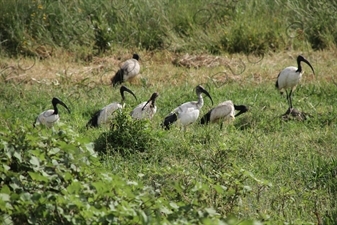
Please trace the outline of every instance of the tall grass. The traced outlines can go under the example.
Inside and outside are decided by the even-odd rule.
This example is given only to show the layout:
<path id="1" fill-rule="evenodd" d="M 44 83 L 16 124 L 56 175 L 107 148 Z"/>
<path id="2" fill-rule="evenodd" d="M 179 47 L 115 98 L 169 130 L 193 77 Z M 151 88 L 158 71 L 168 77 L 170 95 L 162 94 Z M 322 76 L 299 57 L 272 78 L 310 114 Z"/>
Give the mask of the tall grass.
<path id="1" fill-rule="evenodd" d="M 26 2 L 3 0 L 0 3 L 0 45 L 2 54 L 23 54 L 45 56 L 52 53 L 52 49 L 56 47 L 80 51 L 77 46 L 81 46 L 80 50 L 88 54 L 97 54 L 118 46 L 130 48 L 157 49 L 168 49 L 174 51 L 201 51 L 215 53 L 226 51 L 232 53 L 240 52 L 262 54 L 270 50 L 276 51 L 289 48 L 289 27 L 298 25 L 295 30 L 298 34 L 291 37 L 291 47 L 300 48 L 307 42 L 314 49 L 326 49 L 336 46 L 337 35 L 335 30 L 337 19 L 335 15 L 336 4 L 330 1 L 309 1 L 305 0 L 289 1 L 284 0 L 272 1 L 236 1 L 232 0 L 220 1 L 204 1 L 196 0 L 192 2 L 180 1 L 138 1 L 130 0 L 121 2 L 105 0 L 96 1 L 90 0 L 62 1 L 50 1 L 38 0 Z"/>

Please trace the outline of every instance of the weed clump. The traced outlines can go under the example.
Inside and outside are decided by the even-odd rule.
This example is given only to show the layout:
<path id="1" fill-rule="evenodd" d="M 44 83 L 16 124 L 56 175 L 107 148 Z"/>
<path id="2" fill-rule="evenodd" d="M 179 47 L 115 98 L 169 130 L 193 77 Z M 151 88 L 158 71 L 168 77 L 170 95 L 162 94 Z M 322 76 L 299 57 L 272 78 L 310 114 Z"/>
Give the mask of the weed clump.
<path id="1" fill-rule="evenodd" d="M 123 155 L 130 153 L 139 152 L 144 152 L 148 149 L 153 145 L 155 140 L 149 120 L 135 120 L 128 114 L 122 111 L 117 111 L 117 113 L 110 125 L 110 130 L 101 134 L 95 142 L 95 150 L 100 153 L 115 153 L 117 152 Z"/>

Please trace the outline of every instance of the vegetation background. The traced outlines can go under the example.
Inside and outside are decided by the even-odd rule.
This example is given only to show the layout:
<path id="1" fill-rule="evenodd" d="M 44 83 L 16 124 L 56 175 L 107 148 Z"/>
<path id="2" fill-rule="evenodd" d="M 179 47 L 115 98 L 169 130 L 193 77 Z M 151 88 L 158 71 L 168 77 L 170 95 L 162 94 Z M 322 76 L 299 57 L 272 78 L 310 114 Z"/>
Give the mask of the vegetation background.
<path id="1" fill-rule="evenodd" d="M 334 1 L 278 0 L 173 1 L 117 0 L 34 0 L 30 1 L 0 0 L 0 138 L 1 159 L 0 174 L 0 220 L 2 224 L 259 224 L 337 224 L 336 197 L 337 190 L 336 133 L 336 83 L 337 5 Z M 196 123 L 183 133 L 177 124 L 169 131 L 162 130 L 160 124 L 165 115 L 181 103 L 195 99 L 193 88 L 200 83 L 211 93 L 215 104 L 230 99 L 236 103 L 248 105 L 251 110 L 220 130 L 218 123 L 203 127 Z M 109 81 L 121 62 L 131 56 L 136 51 L 141 57 L 141 76 L 126 85 L 137 94 L 139 102 L 127 96 L 126 108 L 107 125 L 97 129 L 86 129 L 85 125 L 93 112 L 111 102 L 120 100 L 119 90 L 111 87 Z M 306 120 L 292 118 L 286 121 L 279 116 L 287 110 L 286 98 L 280 96 L 274 86 L 277 75 L 283 67 L 294 65 L 297 54 L 303 54 L 314 66 L 316 77 L 307 68 L 302 80 L 294 95 L 294 106 L 307 113 Z M 71 115 L 61 108 L 61 121 L 54 131 L 41 127 L 34 129 L 32 124 L 37 114 L 51 107 L 51 98 L 58 96 L 71 108 Z M 133 121 L 128 114 L 140 101 L 146 101 L 154 91 L 159 91 L 158 112 L 152 121 Z M 212 107 L 206 97 L 202 115 Z"/>

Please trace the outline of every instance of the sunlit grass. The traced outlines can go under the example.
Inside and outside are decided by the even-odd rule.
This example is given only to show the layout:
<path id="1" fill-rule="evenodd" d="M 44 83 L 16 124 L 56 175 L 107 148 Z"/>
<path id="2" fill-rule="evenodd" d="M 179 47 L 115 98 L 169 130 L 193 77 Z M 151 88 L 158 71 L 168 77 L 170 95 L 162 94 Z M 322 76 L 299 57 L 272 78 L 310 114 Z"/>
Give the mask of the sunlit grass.
<path id="1" fill-rule="evenodd" d="M 3 164 L 0 168 L 1 204 L 7 207 L 0 208 L 15 219 L 11 222 L 6 216 L 0 218 L 6 225 L 29 221 L 33 223 L 107 223 L 113 216 L 115 223 L 148 224 L 170 223 L 175 224 L 215 224 L 217 219 L 225 220 L 230 224 L 239 224 L 232 216 L 239 219 L 255 219 L 268 224 L 336 224 L 336 117 L 337 83 L 335 79 L 336 63 L 336 3 L 321 1 L 222 1 L 107 1 L 78 0 L 74 1 L 0 1 L 0 146 L 5 146 L 0 156 Z M 196 99 L 194 88 L 201 83 L 210 93 L 215 105 L 226 100 L 249 106 L 249 111 L 221 128 L 219 124 L 201 126 L 198 122 L 189 126 L 185 132 L 175 123 L 169 131 L 164 131 L 160 125 L 164 117 L 173 109 L 182 103 Z M 112 102 L 120 101 L 119 88 L 110 87 L 110 79 L 119 68 L 120 64 L 134 53 L 140 54 L 141 73 L 134 81 L 124 84 L 137 95 L 138 101 L 128 95 L 123 110 L 127 126 L 124 130 L 111 130 L 109 123 L 97 129 L 87 129 L 85 125 L 95 111 Z M 287 66 L 296 66 L 296 56 L 302 53 L 314 67 L 316 76 L 305 65 L 303 79 L 293 95 L 293 106 L 307 114 L 307 120 L 284 120 L 280 117 L 287 109 L 287 100 L 274 88 L 278 72 Z M 40 126 L 34 129 L 32 125 L 38 113 L 52 108 L 51 100 L 55 96 L 67 104 L 71 113 L 60 107 L 61 121 L 53 131 Z M 158 111 L 152 120 L 142 123 L 132 123 L 128 115 L 136 105 L 148 99 L 153 92 L 160 93 L 157 101 Z M 88 142 L 96 143 L 109 135 L 115 135 L 109 149 L 94 149 L 100 154 L 100 161 L 91 157 L 90 165 L 77 161 L 89 153 L 83 150 Z M 62 171 L 56 180 L 52 173 L 44 178 L 26 176 L 28 172 L 37 171 L 33 156 L 45 164 L 45 169 L 55 168 L 58 162 Z M 120 143 L 120 135 L 140 132 L 150 137 L 134 138 L 135 143 Z M 206 97 L 202 115 L 213 107 Z M 45 191 L 46 186 L 62 190 L 58 192 Z M 68 199 L 77 199 L 81 195 L 76 208 Z M 25 197 L 26 193 L 35 194 L 33 200 Z M 122 208 L 112 210 L 112 201 Z M 16 164 L 22 166 L 23 170 L 13 171 Z M 17 183 L 16 178 L 24 180 L 30 184 Z M 52 210 L 54 204 L 65 211 Z M 13 142 L 13 148 L 7 148 L 7 142 Z M 114 149 L 122 149 L 123 155 Z M 140 145 L 142 151 L 136 151 Z"/>
<path id="2" fill-rule="evenodd" d="M 158 91 L 160 95 L 157 102 L 158 112 L 149 124 L 152 128 L 151 134 L 157 141 L 144 152 L 123 156 L 110 153 L 102 156 L 102 163 L 108 171 L 130 180 L 140 181 L 150 185 L 158 185 L 165 196 L 172 199 L 177 198 L 169 195 L 177 191 L 175 184 L 184 184 L 186 188 L 181 194 L 190 192 L 197 181 L 203 182 L 208 179 L 217 180 L 221 184 L 232 179 L 228 177 L 216 178 L 222 173 L 227 173 L 239 180 L 247 175 L 239 175 L 241 170 L 253 173 L 253 178 L 245 178 L 243 182 L 252 189 L 239 197 L 230 205 L 230 198 L 222 199 L 211 190 L 205 191 L 215 199 L 202 200 L 203 204 L 220 212 L 233 214 L 237 217 L 264 220 L 290 222 L 298 221 L 316 223 L 317 219 L 313 212 L 318 212 L 321 218 L 332 211 L 335 197 L 315 174 L 322 173 L 319 168 L 330 165 L 335 156 L 336 111 L 335 104 L 337 94 L 333 74 L 335 67 L 331 61 L 335 59 L 332 52 L 310 52 L 309 56 L 317 75 L 313 76 L 307 68 L 302 81 L 294 93 L 294 105 L 311 116 L 305 121 L 291 120 L 287 122 L 279 118 L 287 109 L 285 96 L 280 96 L 274 85 L 278 73 L 284 66 L 295 65 L 296 52 L 284 54 L 280 53 L 266 56 L 258 63 L 250 63 L 244 55 L 231 56 L 231 62 L 241 59 L 246 65 L 245 71 L 239 75 L 230 75 L 224 81 L 212 80 L 213 71 L 222 70 L 230 74 L 228 67 L 188 69 L 174 66 L 171 62 L 177 56 L 166 52 L 150 54 L 149 52 L 139 51 L 143 59 L 142 64 L 141 76 L 132 83 L 125 83 L 137 96 L 138 103 L 132 97 L 127 98 L 124 112 L 128 114 L 139 102 L 147 100 L 153 91 Z M 105 59 L 98 64 L 65 63 L 62 59 L 53 59 L 35 62 L 34 66 L 26 71 L 9 67 L 17 65 L 18 61 L 13 59 L 5 59 L 4 63 L 9 66 L 3 73 L 0 95 L 1 101 L 1 127 L 7 129 L 17 122 L 33 130 L 32 123 L 39 112 L 52 108 L 51 99 L 56 96 L 63 100 L 70 108 L 71 114 L 60 108 L 61 122 L 83 137 L 94 142 L 102 133 L 109 132 L 109 125 L 96 129 L 86 129 L 85 125 L 94 111 L 112 102 L 120 100 L 119 89 L 109 86 L 109 80 L 118 66 L 118 61 L 114 64 L 107 64 Z M 161 129 L 160 122 L 174 108 L 184 102 L 197 99 L 193 88 L 198 84 L 203 84 L 209 91 L 215 104 L 230 99 L 235 103 L 248 105 L 250 110 L 220 130 L 219 124 L 212 124 L 205 127 L 195 123 L 184 133 L 176 123 L 169 132 Z M 207 97 L 201 114 L 205 113 L 213 106 Z M 104 67 L 109 66 L 108 70 L 90 70 L 90 68 Z M 33 63 L 32 59 L 24 59 L 27 64 Z M 37 130 L 45 130 L 38 126 Z M 57 128 L 62 130 L 63 126 Z"/>

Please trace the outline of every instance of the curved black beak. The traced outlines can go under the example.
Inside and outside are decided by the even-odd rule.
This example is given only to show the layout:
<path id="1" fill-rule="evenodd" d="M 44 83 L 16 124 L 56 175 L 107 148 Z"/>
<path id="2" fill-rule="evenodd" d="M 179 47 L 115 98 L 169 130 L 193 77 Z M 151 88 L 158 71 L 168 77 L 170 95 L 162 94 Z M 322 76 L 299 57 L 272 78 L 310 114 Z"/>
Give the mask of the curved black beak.
<path id="1" fill-rule="evenodd" d="M 150 98 L 143 107 L 142 110 L 144 110 L 144 109 L 149 102 L 151 102 L 151 103 L 153 107 L 155 102 L 156 98 L 160 95 L 156 92 L 152 94 Z"/>
<path id="2" fill-rule="evenodd" d="M 210 99 L 212 103 L 212 106 L 214 104 L 212 98 L 207 90 L 206 90 L 200 85 L 198 85 L 196 89 L 197 94 L 201 92 L 207 95 Z"/>
<path id="3" fill-rule="evenodd" d="M 59 99 L 55 97 L 52 99 L 52 104 L 54 105 L 59 104 L 66 108 L 70 114 L 70 110 L 69 109 L 64 102 L 63 102 Z"/>
<path id="4" fill-rule="evenodd" d="M 313 70 L 313 68 L 309 61 L 302 56 L 297 57 L 299 58 L 299 61 L 301 61 L 307 64 L 312 70 L 315 76 L 314 68 Z"/>
<path id="5" fill-rule="evenodd" d="M 137 102 L 137 97 L 136 96 L 131 90 L 127 88 L 123 85 L 122 85 L 120 89 L 120 93 L 122 97 L 122 100 L 126 99 L 125 98 L 124 93 L 125 91 L 128 92 L 133 95 Z"/>

